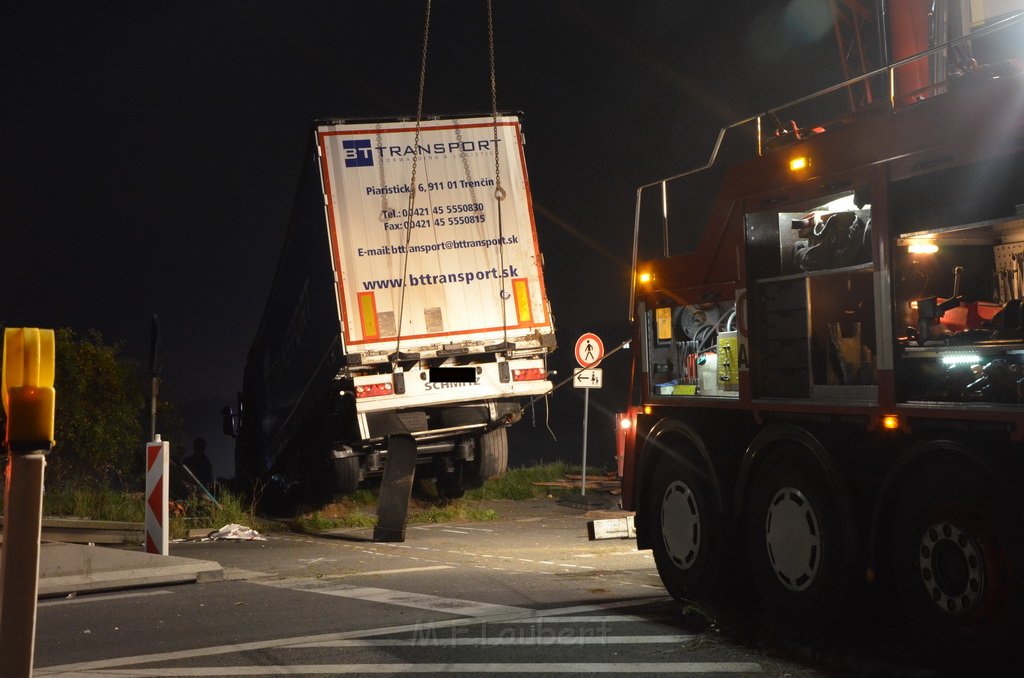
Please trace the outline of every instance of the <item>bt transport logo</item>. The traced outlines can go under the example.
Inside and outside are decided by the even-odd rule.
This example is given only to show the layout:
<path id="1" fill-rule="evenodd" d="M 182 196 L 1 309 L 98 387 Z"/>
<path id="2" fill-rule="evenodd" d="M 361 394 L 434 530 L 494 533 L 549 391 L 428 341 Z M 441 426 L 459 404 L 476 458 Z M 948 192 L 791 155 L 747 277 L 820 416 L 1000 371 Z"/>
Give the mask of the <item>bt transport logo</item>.
<path id="1" fill-rule="evenodd" d="M 356 167 L 373 166 L 372 143 L 369 139 L 351 139 L 342 141 L 342 145 L 344 150 L 345 162 L 345 167 Z"/>

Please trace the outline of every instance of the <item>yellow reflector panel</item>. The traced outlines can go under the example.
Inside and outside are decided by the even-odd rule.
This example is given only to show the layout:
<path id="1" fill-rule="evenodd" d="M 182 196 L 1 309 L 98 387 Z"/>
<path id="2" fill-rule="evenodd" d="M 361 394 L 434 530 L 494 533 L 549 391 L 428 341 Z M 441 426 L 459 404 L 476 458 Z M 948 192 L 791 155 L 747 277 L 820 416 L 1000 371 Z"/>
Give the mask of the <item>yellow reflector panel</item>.
<path id="1" fill-rule="evenodd" d="M 520 324 L 531 323 L 532 317 L 528 280 L 525 278 L 514 278 L 512 282 L 518 320 Z"/>
<path id="2" fill-rule="evenodd" d="M 658 307 L 655 312 L 656 317 L 657 339 L 663 341 L 672 340 L 672 311 L 671 307 Z"/>
<path id="3" fill-rule="evenodd" d="M 374 294 L 371 292 L 358 293 L 359 311 L 363 337 L 367 339 L 379 337 L 379 329 L 376 311 Z"/>

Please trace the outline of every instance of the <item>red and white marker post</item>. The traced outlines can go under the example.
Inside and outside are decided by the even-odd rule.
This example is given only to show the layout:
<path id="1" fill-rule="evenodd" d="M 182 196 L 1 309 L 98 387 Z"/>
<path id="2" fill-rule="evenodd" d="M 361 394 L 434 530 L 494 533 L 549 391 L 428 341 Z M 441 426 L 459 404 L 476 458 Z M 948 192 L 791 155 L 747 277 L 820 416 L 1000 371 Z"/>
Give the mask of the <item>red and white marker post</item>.
<path id="1" fill-rule="evenodd" d="M 169 442 L 161 440 L 160 435 L 156 434 L 155 441 L 146 444 L 146 470 L 145 549 L 147 553 L 156 553 L 162 555 L 169 555 Z"/>

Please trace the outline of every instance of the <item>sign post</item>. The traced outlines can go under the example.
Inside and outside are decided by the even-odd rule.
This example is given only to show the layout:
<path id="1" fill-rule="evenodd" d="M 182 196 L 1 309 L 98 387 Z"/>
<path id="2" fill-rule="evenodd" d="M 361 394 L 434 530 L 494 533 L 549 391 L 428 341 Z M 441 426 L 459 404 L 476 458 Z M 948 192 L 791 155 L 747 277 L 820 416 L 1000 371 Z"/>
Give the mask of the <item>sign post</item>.
<path id="1" fill-rule="evenodd" d="M 2 559 L 0 566 L 0 670 L 6 676 L 29 678 L 32 672 L 36 623 L 45 456 L 53 446 L 55 405 L 54 376 L 54 334 L 52 330 L 7 328 L 4 334 L 2 374 L 2 403 L 7 415 L 5 438 L 8 456 L 5 491 Z"/>
<path id="2" fill-rule="evenodd" d="M 580 336 L 575 345 L 575 356 L 582 369 L 574 374 L 574 387 L 585 388 L 584 404 L 582 450 L 581 496 L 585 496 L 585 491 L 587 467 L 587 445 L 589 402 L 590 388 L 600 388 L 602 383 L 599 375 L 595 386 L 591 375 L 586 379 L 581 379 L 580 375 L 585 372 L 596 373 L 601 371 L 590 369 L 599 364 L 604 355 L 604 344 L 596 334 L 588 332 Z"/>

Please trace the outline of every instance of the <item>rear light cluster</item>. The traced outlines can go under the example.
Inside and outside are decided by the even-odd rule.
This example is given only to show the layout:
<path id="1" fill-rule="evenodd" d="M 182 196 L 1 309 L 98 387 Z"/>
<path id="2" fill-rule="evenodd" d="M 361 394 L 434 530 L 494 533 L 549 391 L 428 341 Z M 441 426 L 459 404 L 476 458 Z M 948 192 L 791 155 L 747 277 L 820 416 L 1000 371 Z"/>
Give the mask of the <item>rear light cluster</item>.
<path id="1" fill-rule="evenodd" d="M 513 381 L 525 381 L 542 380 L 547 377 L 547 371 L 543 368 L 528 368 L 526 369 L 515 369 L 512 371 Z"/>
<path id="2" fill-rule="evenodd" d="M 382 382 L 382 383 L 359 385 L 355 387 L 356 397 L 360 398 L 384 396 L 393 394 L 393 385 L 389 382 Z"/>

